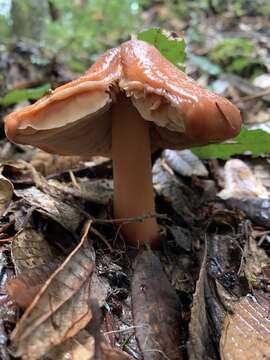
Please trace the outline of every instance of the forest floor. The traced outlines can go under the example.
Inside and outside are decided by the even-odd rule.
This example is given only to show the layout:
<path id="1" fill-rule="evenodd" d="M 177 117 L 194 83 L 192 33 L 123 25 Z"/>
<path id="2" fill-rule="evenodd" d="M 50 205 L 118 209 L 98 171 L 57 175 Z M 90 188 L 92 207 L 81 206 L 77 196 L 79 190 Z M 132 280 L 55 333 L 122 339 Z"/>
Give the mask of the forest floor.
<path id="1" fill-rule="evenodd" d="M 162 242 L 160 250 L 152 251 L 146 248 L 139 251 L 126 247 L 119 230 L 120 223 L 112 219 L 111 210 L 113 188 L 111 159 L 96 157 L 86 161 L 77 157 L 64 157 L 48 154 L 30 147 L 12 144 L 6 139 L 2 127 L 0 145 L 1 170 L 0 181 L 0 276 L 0 359 L 9 360 L 16 356 L 26 359 L 150 359 L 270 359 L 270 179 L 269 154 L 254 158 L 247 154 L 228 160 L 200 160 L 188 150 L 179 152 L 167 150 L 153 155 L 153 181 L 156 197 L 157 219 L 160 225 Z M 195 24 L 164 17 L 162 27 L 184 32 L 189 50 L 195 57 L 188 57 L 186 71 L 205 86 L 211 85 L 214 90 L 229 98 L 240 107 L 247 127 L 269 130 L 270 74 L 269 56 L 270 30 L 264 17 L 247 17 L 240 20 L 228 15 L 220 17 L 212 16 Z M 56 60 L 41 67 L 30 62 L 32 56 L 43 56 L 38 48 L 20 42 L 7 53 L 0 50 L 0 58 L 5 80 L 1 89 L 3 93 L 49 82 L 56 86 L 78 76 Z M 206 56 L 213 42 L 223 38 L 250 38 L 260 62 L 260 75 L 249 76 L 254 69 L 250 63 L 241 74 L 218 70 Z M 158 5 L 145 12 L 145 23 L 150 27 L 156 25 L 156 14 L 162 12 L 162 6 Z M 26 101 L 20 104 L 0 107 L 1 116 L 30 102 Z M 191 36 L 203 36 L 204 46 L 190 41 Z"/>

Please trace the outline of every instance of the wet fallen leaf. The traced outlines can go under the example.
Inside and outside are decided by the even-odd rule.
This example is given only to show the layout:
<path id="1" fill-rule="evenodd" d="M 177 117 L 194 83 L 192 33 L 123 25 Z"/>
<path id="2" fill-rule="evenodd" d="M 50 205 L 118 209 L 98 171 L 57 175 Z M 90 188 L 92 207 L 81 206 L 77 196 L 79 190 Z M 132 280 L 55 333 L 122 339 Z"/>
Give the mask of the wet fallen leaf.
<path id="1" fill-rule="evenodd" d="M 164 150 L 163 155 L 164 158 L 168 164 L 174 171 L 183 176 L 207 176 L 208 172 L 206 168 L 202 162 L 197 156 L 187 149 L 188 150 L 175 151 L 177 150 Z"/>
<path id="2" fill-rule="evenodd" d="M 20 356 L 24 359 L 31 360 L 37 359 L 46 353 L 54 346 L 77 334 L 88 323 L 91 318 L 91 311 L 89 306 L 90 286 L 90 277 L 93 270 L 93 253 L 87 239 L 87 234 L 89 229 L 90 223 L 89 223 L 79 244 L 70 254 L 63 263 L 52 275 L 46 282 L 18 322 L 16 327 L 11 336 L 11 340 L 16 349 L 16 356 Z"/>
<path id="3" fill-rule="evenodd" d="M 8 207 L 11 201 L 13 195 L 13 191 L 14 191 L 13 185 L 10 180 L 7 179 L 7 178 L 0 174 L 0 216 L 2 216 Z"/>
<path id="4" fill-rule="evenodd" d="M 132 284 L 132 294 L 133 314 L 136 331 L 136 336 L 145 360 L 158 360 L 163 359 L 178 360 L 182 358 L 180 346 L 181 346 L 181 336 L 180 332 L 181 316 L 179 300 L 174 290 L 170 284 L 163 270 L 159 260 L 151 251 L 144 251 L 138 255 L 135 261 L 135 266 Z"/>
<path id="5" fill-rule="evenodd" d="M 249 294 L 240 300 L 233 308 L 233 314 L 227 314 L 224 323 L 222 336 L 220 342 L 220 354 L 222 360 L 261 360 L 270 358 L 270 321 L 269 316 L 270 300 L 257 292 L 254 297 Z"/>

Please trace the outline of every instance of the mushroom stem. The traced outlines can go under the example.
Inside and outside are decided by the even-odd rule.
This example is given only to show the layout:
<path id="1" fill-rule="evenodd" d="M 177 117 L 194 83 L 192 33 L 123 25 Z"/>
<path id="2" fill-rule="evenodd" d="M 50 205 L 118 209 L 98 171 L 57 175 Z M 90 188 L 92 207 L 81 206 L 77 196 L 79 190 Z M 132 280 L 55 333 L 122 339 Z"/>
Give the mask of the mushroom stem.
<path id="1" fill-rule="evenodd" d="M 142 118 L 129 99 L 121 96 L 113 107 L 112 112 L 112 151 L 113 165 L 114 187 L 114 218 L 133 217 L 155 212 L 155 206 L 152 182 L 151 159 L 151 153 L 149 131 L 149 123 Z M 138 247 L 148 241 L 153 249 L 157 247 L 159 238 L 159 230 L 156 218 L 152 218 L 139 222 L 133 222 L 128 224 L 122 225 L 121 232 L 125 239 L 130 245 Z"/>

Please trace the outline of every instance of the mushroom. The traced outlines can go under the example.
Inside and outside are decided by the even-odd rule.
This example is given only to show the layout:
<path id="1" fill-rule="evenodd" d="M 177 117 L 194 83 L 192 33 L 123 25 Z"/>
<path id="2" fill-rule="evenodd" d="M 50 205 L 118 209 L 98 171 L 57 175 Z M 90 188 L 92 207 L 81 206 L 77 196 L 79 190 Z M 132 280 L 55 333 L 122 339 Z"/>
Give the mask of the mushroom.
<path id="1" fill-rule="evenodd" d="M 142 41 L 130 40 L 117 47 L 109 50 L 99 57 L 97 61 L 82 77 L 57 88 L 34 104 L 9 114 L 5 120 L 5 130 L 8 138 L 13 142 L 35 146 L 51 153 L 87 156 L 100 155 L 113 157 L 114 193 L 114 217 L 119 218 L 140 216 L 147 213 L 153 213 L 155 209 L 151 169 L 151 152 L 161 148 L 180 149 L 221 141 L 233 137 L 239 132 L 241 125 L 240 111 L 226 99 L 203 88 L 164 58 L 156 48 Z M 148 218 L 143 221 L 132 222 L 121 227 L 121 233 L 130 245 L 139 246 L 148 241 L 153 249 L 159 245 L 159 229 L 156 218 Z"/>

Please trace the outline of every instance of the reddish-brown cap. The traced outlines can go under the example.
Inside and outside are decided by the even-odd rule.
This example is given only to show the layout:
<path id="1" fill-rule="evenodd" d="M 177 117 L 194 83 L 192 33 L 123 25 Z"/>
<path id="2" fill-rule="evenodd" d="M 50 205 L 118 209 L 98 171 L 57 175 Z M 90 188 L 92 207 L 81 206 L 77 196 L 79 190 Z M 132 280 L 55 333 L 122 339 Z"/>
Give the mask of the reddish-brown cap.
<path id="1" fill-rule="evenodd" d="M 223 141 L 234 136 L 239 132 L 241 125 L 241 118 L 239 110 L 226 99 L 203 88 L 164 58 L 156 48 L 142 41 L 132 40 L 103 54 L 93 66 L 83 76 L 78 79 L 58 88 L 32 105 L 8 115 L 5 120 L 5 128 L 8 138 L 13 142 L 32 145 L 52 153 L 84 155 L 111 155 L 111 117 L 110 108 L 112 103 L 117 103 L 117 94 L 121 91 L 131 98 L 132 103 L 144 119 L 150 122 L 150 130 L 152 149 L 164 148 L 179 149 L 191 146 Z"/>

